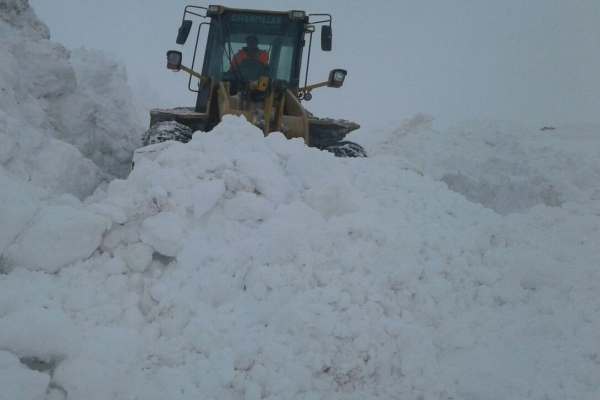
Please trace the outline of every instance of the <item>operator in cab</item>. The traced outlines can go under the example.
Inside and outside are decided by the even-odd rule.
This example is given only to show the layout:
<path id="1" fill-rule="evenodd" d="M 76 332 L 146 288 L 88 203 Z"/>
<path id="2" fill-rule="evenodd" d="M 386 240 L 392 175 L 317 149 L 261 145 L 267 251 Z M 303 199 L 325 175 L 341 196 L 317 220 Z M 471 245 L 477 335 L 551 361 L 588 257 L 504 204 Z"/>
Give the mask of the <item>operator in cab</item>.
<path id="1" fill-rule="evenodd" d="M 261 64 L 265 69 L 269 63 L 269 56 L 267 52 L 258 48 L 258 38 L 254 35 L 250 35 L 246 37 L 246 46 L 241 49 L 236 53 L 231 62 L 231 70 L 238 69 L 244 64 L 250 62 Z"/>

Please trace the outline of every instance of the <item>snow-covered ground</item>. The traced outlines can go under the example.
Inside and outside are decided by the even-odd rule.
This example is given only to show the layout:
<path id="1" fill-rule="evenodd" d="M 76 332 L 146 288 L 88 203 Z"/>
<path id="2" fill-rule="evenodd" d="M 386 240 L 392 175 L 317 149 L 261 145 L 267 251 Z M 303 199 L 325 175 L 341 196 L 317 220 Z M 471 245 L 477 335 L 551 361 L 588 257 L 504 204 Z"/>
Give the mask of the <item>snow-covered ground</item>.
<path id="1" fill-rule="evenodd" d="M 403 158 L 417 170 L 446 183 L 450 189 L 463 194 L 470 200 L 491 208 L 504 215 L 525 210 L 539 204 L 577 208 L 593 208 L 600 213 L 600 170 L 598 141 L 600 136 L 600 126 L 587 124 L 538 127 L 500 121 L 468 121 L 446 131 L 439 131 L 432 128 L 432 118 L 423 114 L 417 115 L 398 126 L 387 127 L 370 136 L 360 135 L 355 137 L 377 154 Z"/>
<path id="2" fill-rule="evenodd" d="M 83 50 L 70 53 L 48 39 L 47 30 L 22 0 L 0 0 L 0 91 L 0 102 L 0 399 L 72 400 L 143 399 L 595 399 L 600 397 L 600 165 L 600 128 L 592 126 L 568 126 L 550 130 L 493 122 L 472 122 L 443 133 L 432 128 L 431 118 L 421 114 L 398 126 L 358 132 L 354 139 L 365 144 L 371 156 L 366 159 L 339 159 L 276 134 L 267 137 L 240 118 L 229 117 L 211 133 L 197 133 L 189 144 L 171 143 L 149 146 L 138 153 L 132 174 L 125 174 L 139 129 L 122 70 L 101 55 Z"/>

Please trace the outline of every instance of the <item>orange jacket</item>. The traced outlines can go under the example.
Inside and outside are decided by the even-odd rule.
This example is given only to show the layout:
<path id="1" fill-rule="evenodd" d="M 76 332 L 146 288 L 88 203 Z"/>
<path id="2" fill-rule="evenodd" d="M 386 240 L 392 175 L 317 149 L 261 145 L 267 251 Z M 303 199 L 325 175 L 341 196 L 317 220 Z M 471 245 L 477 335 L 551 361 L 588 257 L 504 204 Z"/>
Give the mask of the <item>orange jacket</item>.
<path id="1" fill-rule="evenodd" d="M 269 57 L 267 51 L 259 50 L 254 56 L 249 53 L 245 47 L 240 50 L 236 54 L 231 62 L 232 69 L 238 67 L 244 60 L 249 59 L 255 59 L 264 65 L 268 65 L 269 61 Z"/>

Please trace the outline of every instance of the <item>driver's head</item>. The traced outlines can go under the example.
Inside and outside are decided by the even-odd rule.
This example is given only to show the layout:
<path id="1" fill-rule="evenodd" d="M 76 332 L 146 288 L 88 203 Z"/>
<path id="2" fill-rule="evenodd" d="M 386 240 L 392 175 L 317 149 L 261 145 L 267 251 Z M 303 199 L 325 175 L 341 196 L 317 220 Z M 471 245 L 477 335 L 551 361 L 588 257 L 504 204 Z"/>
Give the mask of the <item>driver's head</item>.
<path id="1" fill-rule="evenodd" d="M 248 49 L 254 51 L 258 50 L 258 38 L 254 35 L 250 35 L 246 37 L 246 44 Z"/>

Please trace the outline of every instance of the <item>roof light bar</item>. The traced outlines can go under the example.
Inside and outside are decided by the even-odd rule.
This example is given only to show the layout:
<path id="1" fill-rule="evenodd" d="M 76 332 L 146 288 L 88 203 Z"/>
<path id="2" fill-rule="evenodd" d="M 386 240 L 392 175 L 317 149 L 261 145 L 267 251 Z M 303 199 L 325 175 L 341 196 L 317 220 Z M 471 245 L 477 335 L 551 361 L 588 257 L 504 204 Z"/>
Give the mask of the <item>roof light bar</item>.
<path id="1" fill-rule="evenodd" d="M 292 20 L 304 20 L 306 17 L 306 13 L 305 11 L 297 10 L 293 10 L 289 12 L 289 18 Z"/>

